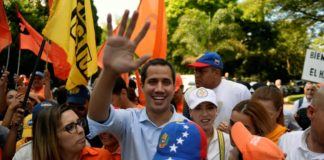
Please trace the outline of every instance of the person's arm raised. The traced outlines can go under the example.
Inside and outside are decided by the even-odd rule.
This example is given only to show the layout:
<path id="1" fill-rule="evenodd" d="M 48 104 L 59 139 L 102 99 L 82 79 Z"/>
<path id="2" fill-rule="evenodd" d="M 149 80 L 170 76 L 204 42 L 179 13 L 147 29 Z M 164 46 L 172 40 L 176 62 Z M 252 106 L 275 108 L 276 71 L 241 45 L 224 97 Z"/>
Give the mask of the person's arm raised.
<path id="1" fill-rule="evenodd" d="M 119 29 L 118 35 L 114 36 L 112 26 L 112 19 L 110 13 L 107 19 L 108 37 L 107 44 L 105 48 L 103 59 L 103 69 L 101 73 L 98 78 L 90 99 L 88 113 L 88 117 L 98 122 L 106 121 L 109 117 L 110 113 L 110 109 L 112 90 L 116 79 L 120 74 L 132 71 L 139 67 L 143 63 L 151 57 L 147 56 L 144 56 L 134 61 L 134 53 L 136 48 L 139 43 L 143 38 L 148 30 L 150 25 L 149 21 L 144 25 L 140 33 L 136 36 L 134 40 L 129 40 L 134 30 L 138 16 L 138 12 L 136 11 L 134 12 L 127 30 L 126 29 L 129 11 L 127 9 L 124 13 Z"/>

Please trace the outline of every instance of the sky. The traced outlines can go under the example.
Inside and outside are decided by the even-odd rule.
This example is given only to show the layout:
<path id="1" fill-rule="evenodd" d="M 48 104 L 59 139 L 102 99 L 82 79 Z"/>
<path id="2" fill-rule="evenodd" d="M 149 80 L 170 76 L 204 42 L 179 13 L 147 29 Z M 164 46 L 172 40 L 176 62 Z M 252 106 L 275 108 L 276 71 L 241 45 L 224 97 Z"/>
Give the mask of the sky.
<path id="1" fill-rule="evenodd" d="M 112 22 L 115 22 L 115 18 L 120 17 L 121 17 L 125 10 L 125 9 L 129 9 L 131 12 L 137 9 L 139 2 L 139 0 L 93 0 L 95 7 L 96 5 L 97 11 L 97 15 L 99 18 L 98 23 L 100 26 L 104 26 L 106 24 L 106 20 L 108 13 L 111 13 L 113 18 Z M 115 23 L 114 26 L 116 25 Z"/>

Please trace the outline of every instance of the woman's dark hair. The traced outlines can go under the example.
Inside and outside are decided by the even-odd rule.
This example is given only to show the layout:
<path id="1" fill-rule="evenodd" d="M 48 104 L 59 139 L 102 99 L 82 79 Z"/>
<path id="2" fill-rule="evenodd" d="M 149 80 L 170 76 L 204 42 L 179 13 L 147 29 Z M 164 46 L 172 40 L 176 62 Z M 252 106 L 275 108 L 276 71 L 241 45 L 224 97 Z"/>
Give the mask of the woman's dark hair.
<path id="1" fill-rule="evenodd" d="M 270 117 L 265 108 L 259 103 L 255 101 L 248 100 L 244 100 L 239 103 L 233 108 L 232 112 L 235 111 L 241 113 L 250 117 L 254 127 L 257 135 L 264 136 L 268 133 L 272 132 L 271 131 L 271 124 Z"/>
<path id="2" fill-rule="evenodd" d="M 32 130 L 32 154 L 33 160 L 57 160 L 61 159 L 59 152 L 59 147 L 58 145 L 59 139 L 57 134 L 62 124 L 61 123 L 61 114 L 68 110 L 72 110 L 71 108 L 64 104 L 60 106 L 56 106 L 46 107 L 42 109 L 38 112 L 36 117 L 33 121 Z"/>
<path id="3" fill-rule="evenodd" d="M 278 112 L 280 112 L 280 113 L 276 120 L 277 123 L 282 125 L 285 126 L 284 122 L 283 107 L 284 102 L 283 99 L 283 95 L 281 91 L 281 90 L 274 86 L 265 86 L 258 88 L 252 95 L 251 99 L 256 101 L 258 100 L 271 101 Z"/>

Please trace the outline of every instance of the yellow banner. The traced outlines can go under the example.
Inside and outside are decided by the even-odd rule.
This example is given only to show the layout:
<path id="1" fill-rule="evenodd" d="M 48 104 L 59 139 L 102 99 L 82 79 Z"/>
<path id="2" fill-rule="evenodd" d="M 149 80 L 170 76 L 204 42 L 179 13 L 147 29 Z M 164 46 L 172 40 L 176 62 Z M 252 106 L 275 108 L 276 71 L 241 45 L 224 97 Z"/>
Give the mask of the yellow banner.
<path id="1" fill-rule="evenodd" d="M 72 65 L 68 80 L 65 87 L 69 90 L 73 89 L 76 85 L 87 85 L 87 81 L 90 76 L 97 72 L 97 60 L 96 49 L 95 36 L 92 13 L 91 7 L 90 0 L 54 0 L 52 6 L 49 19 L 43 31 L 44 36 L 53 41 L 65 50 L 68 54 L 68 62 Z"/>

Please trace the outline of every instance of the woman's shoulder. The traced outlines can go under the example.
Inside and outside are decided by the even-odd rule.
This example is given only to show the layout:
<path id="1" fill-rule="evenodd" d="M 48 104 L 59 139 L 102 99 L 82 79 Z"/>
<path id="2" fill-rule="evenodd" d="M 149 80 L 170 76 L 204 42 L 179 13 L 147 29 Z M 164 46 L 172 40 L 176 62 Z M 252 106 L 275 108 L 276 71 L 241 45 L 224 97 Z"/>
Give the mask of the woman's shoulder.
<path id="1" fill-rule="evenodd" d="M 81 154 L 81 158 L 79 159 L 86 160 L 90 160 L 94 159 L 99 160 L 112 160 L 112 154 L 108 151 L 107 150 L 102 148 L 88 147 L 84 147 Z"/>

